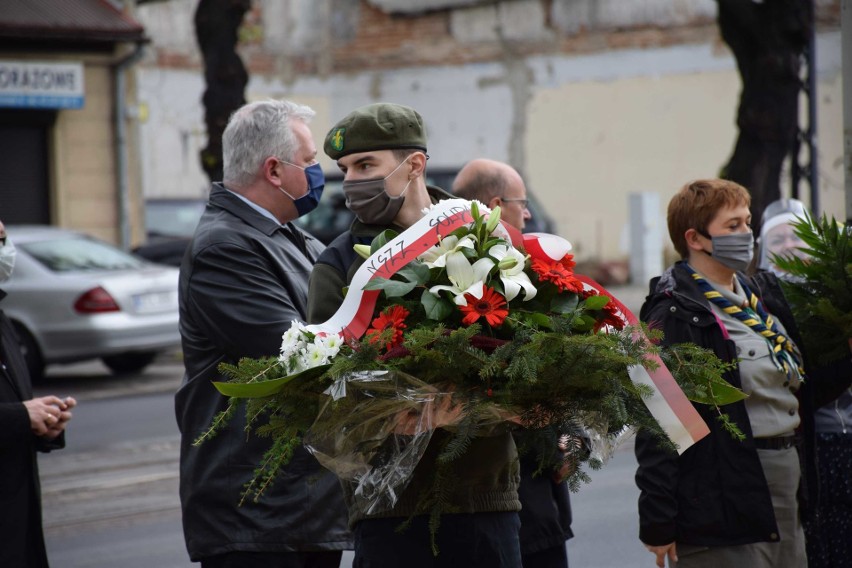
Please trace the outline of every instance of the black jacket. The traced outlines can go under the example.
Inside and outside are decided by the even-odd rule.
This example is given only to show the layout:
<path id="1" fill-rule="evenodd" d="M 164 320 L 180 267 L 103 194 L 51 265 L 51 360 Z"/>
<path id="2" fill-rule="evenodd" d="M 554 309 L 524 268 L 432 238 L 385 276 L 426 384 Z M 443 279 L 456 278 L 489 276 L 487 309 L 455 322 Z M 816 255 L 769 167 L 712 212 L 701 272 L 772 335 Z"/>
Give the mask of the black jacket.
<path id="1" fill-rule="evenodd" d="M 36 436 L 31 432 L 29 415 L 22 401 L 32 399 L 32 389 L 26 364 L 20 351 L 16 332 L 9 319 L 0 310 L 0 533 L 2 540 L 0 547 L 0 566 L 7 567 L 18 566 L 32 568 L 46 568 L 48 564 L 43 535 L 40 490 L 36 452 L 64 448 L 64 434 L 51 441 Z M 0 290 L 0 300 L 7 295 Z"/>
<path id="2" fill-rule="evenodd" d="M 553 481 L 551 473 L 546 471 L 536 474 L 540 461 L 531 455 L 522 455 L 519 461 L 521 474 L 518 494 L 522 507 L 519 516 L 521 523 L 519 534 L 522 555 L 531 555 L 558 546 L 565 546 L 565 541 L 573 537 L 571 528 L 572 520 L 569 492 L 567 482 L 557 483 Z"/>
<path id="3" fill-rule="evenodd" d="M 305 321 L 308 279 L 313 264 L 324 248 L 317 240 L 290 224 L 282 226 L 261 214 L 216 183 L 181 267 L 179 291 L 181 332 L 186 374 L 176 397 L 176 413 L 181 435 L 180 493 L 186 542 L 192 560 L 233 551 L 341 550 L 353 547 L 346 525 L 346 513 L 337 479 L 303 450 L 298 451 L 290 464 L 256 504 L 249 499 L 238 507 L 243 489 L 270 443 L 269 439 L 245 435 L 242 411 L 222 432 L 195 448 L 193 441 L 211 425 L 214 416 L 226 407 L 227 400 L 216 391 L 210 381 L 224 380 L 216 370 L 220 362 L 236 363 L 242 357 L 274 356 L 279 352 L 282 335 L 294 320 Z"/>
<path id="4" fill-rule="evenodd" d="M 639 466 L 635 477 L 639 489 L 640 539 L 648 545 L 662 545 L 674 542 L 708 546 L 729 546 L 779 539 L 768 488 L 754 444 L 744 401 L 722 408 L 746 436 L 746 441 L 739 442 L 722 429 L 713 409 L 703 405 L 695 405 L 710 429 L 710 434 L 680 455 L 660 449 L 656 440 L 643 431 L 637 435 L 635 450 Z M 726 334 L 683 263 L 679 262 L 651 283 L 651 292 L 641 310 L 640 319 L 664 332 L 663 345 L 689 342 L 710 349 L 724 361 L 737 359 L 736 347 Z M 810 369 L 805 355 L 807 377 L 798 393 L 800 404 L 800 458 L 803 462 L 803 483 L 800 489 L 800 501 L 803 513 L 807 511 L 807 497 L 817 495 L 817 481 L 814 464 L 813 413 L 818 404 L 839 394 L 852 376 L 847 369 L 849 360 L 828 368 Z M 771 273 L 760 273 L 748 282 L 753 292 L 759 296 L 769 312 L 778 318 L 797 345 L 802 345 L 796 326 L 777 279 Z M 739 372 L 736 368 L 723 377 L 733 385 L 741 388 Z"/>

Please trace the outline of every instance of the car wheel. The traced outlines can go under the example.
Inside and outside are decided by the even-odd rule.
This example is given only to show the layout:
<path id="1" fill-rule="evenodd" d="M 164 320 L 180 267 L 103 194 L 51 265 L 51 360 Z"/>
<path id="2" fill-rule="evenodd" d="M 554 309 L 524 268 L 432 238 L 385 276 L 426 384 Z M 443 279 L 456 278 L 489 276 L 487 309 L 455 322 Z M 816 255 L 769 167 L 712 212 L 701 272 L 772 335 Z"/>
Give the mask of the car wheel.
<path id="1" fill-rule="evenodd" d="M 130 353 L 114 356 L 103 357 L 101 361 L 115 374 L 127 374 L 139 372 L 152 363 L 158 352 L 141 352 L 139 353 Z"/>
<path id="2" fill-rule="evenodd" d="M 14 326 L 18 336 L 19 346 L 29 372 L 32 383 L 40 383 L 44 378 L 45 364 L 40 352 L 39 348 L 29 331 L 20 324 L 15 321 Z"/>

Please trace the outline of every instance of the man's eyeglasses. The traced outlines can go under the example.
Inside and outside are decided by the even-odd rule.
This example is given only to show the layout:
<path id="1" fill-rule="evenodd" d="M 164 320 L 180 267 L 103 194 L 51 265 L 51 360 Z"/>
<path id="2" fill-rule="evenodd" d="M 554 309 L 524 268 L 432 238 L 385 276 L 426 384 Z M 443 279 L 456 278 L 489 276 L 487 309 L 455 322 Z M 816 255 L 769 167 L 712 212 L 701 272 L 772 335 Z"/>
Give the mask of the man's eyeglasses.
<path id="1" fill-rule="evenodd" d="M 522 207 L 523 208 L 527 208 L 529 201 L 529 199 L 512 199 L 502 198 L 503 203 L 504 202 L 513 202 L 520 203 Z"/>

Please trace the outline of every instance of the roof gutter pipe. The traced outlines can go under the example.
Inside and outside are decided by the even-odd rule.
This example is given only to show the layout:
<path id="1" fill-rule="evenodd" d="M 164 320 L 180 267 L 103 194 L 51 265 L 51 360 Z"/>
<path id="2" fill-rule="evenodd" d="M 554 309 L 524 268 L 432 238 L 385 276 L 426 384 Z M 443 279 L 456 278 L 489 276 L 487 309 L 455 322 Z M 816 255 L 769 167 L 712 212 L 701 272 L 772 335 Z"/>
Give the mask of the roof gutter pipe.
<path id="1" fill-rule="evenodd" d="M 114 64 L 115 76 L 114 86 L 115 90 L 114 94 L 115 108 L 114 119 L 115 123 L 116 147 L 115 159 L 118 205 L 118 213 L 120 229 L 120 245 L 122 249 L 129 250 L 131 241 L 130 234 L 130 195 L 128 175 L 128 169 L 127 132 L 126 121 L 128 117 L 126 97 L 126 71 L 141 59 L 144 53 L 143 42 L 137 42 L 132 52 L 121 58 Z"/>

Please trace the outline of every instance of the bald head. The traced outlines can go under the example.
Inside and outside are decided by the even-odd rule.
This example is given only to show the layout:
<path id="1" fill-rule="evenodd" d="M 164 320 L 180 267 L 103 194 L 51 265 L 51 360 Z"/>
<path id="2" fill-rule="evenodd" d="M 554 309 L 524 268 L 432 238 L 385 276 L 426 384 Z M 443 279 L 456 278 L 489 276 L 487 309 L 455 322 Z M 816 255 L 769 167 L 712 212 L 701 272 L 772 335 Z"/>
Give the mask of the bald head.
<path id="1" fill-rule="evenodd" d="M 509 165 L 498 161 L 486 159 L 477 159 L 469 162 L 460 170 L 454 181 L 452 189 L 453 194 L 464 199 L 480 201 L 490 208 L 501 207 L 501 219 L 523 231 L 526 220 L 532 218 L 526 206 L 527 192 L 523 180 L 516 170 Z"/>

